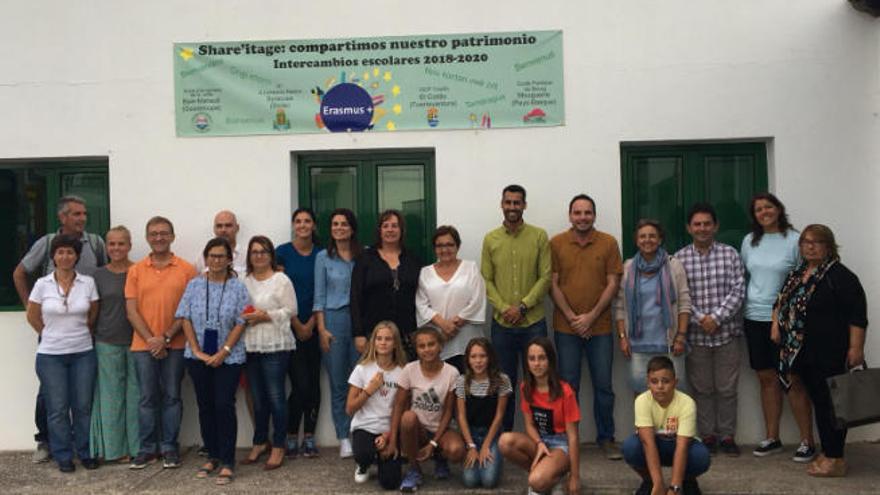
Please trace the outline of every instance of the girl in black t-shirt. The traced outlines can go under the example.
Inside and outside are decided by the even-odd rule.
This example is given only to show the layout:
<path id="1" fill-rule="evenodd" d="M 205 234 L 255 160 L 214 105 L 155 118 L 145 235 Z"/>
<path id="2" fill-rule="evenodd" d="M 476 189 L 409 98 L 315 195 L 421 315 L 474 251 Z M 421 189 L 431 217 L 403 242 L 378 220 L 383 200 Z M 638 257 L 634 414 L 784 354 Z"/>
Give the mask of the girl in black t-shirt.
<path id="1" fill-rule="evenodd" d="M 497 486 L 501 474 L 502 460 L 498 449 L 497 440 L 506 406 L 512 391 L 509 377 L 499 370 L 498 361 L 494 350 L 486 338 L 479 337 L 471 340 L 465 349 L 465 374 L 458 378 L 455 389 L 457 400 L 457 420 L 467 447 L 467 454 L 463 463 L 463 483 L 469 488 L 493 488 Z"/>

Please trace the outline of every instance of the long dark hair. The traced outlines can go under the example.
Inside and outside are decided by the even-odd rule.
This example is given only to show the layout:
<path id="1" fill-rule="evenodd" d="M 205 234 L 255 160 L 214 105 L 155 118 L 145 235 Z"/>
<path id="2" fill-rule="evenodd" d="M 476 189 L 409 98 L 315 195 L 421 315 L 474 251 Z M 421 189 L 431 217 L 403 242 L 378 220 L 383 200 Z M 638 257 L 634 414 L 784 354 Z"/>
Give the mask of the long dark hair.
<path id="1" fill-rule="evenodd" d="M 215 247 L 222 246 L 225 250 L 228 258 L 227 269 L 227 279 L 234 277 L 238 274 L 232 267 L 233 251 L 230 244 L 227 239 L 220 237 L 215 237 L 207 242 L 203 251 L 203 259 L 207 266 L 207 262 L 209 251 Z"/>
<path id="2" fill-rule="evenodd" d="M 758 246 L 764 234 L 764 229 L 759 223 L 755 213 L 755 205 L 758 200 L 765 200 L 771 203 L 778 209 L 779 213 L 777 221 L 778 227 L 783 236 L 787 236 L 789 230 L 794 230 L 788 218 L 784 204 L 774 195 L 768 192 L 764 192 L 756 194 L 751 198 L 749 206 L 749 214 L 752 221 L 751 228 L 752 237 L 751 242 L 752 247 Z"/>
<path id="3" fill-rule="evenodd" d="M 257 235 L 251 238 L 248 243 L 246 259 L 246 268 L 247 274 L 251 274 L 253 271 L 253 265 L 251 259 L 251 252 L 254 244 L 259 244 L 268 254 L 270 258 L 270 269 L 273 271 L 278 271 L 279 267 L 277 263 L 275 249 L 271 240 L 265 236 Z"/>
<path id="4" fill-rule="evenodd" d="M 317 234 L 317 220 L 316 216 L 314 212 L 311 208 L 305 207 L 299 207 L 292 213 L 291 218 L 291 223 L 293 223 L 297 216 L 301 213 L 305 213 L 309 215 L 312 220 L 315 227 L 312 233 L 312 240 L 313 244 L 317 246 L 319 243 L 319 238 Z"/>
<path id="5" fill-rule="evenodd" d="M 537 387 L 537 383 L 534 375 L 530 372 L 528 364 L 528 349 L 532 346 L 538 346 L 543 349 L 547 357 L 548 362 L 547 377 L 549 389 L 549 396 L 551 401 L 555 401 L 561 397 L 563 393 L 561 380 L 559 376 L 557 364 L 557 354 L 550 339 L 544 336 L 538 336 L 530 340 L 526 347 L 526 351 L 523 355 L 523 366 L 524 372 L 523 391 L 523 395 L 530 404 L 533 402 L 533 395 L 534 391 Z"/>
<path id="6" fill-rule="evenodd" d="M 360 254 L 362 247 L 356 238 L 358 227 L 356 216 L 352 210 L 345 208 L 337 208 L 330 213 L 328 224 L 328 234 L 329 240 L 326 248 L 327 254 L 331 258 L 337 256 L 338 250 L 335 240 L 332 235 L 332 225 L 334 217 L 339 216 L 343 216 L 346 220 L 352 230 L 352 236 L 350 242 L 350 249 L 353 259 Z"/>
<path id="7" fill-rule="evenodd" d="M 477 337 L 470 340 L 467 345 L 464 353 L 465 365 L 464 386 L 466 395 L 470 393 L 470 386 L 474 377 L 474 373 L 469 364 L 469 358 L 472 348 L 476 346 L 481 347 L 487 355 L 488 362 L 487 365 L 487 372 L 489 380 L 489 388 L 487 394 L 490 396 L 495 395 L 502 382 L 500 370 L 496 353 L 489 340 L 484 337 Z"/>

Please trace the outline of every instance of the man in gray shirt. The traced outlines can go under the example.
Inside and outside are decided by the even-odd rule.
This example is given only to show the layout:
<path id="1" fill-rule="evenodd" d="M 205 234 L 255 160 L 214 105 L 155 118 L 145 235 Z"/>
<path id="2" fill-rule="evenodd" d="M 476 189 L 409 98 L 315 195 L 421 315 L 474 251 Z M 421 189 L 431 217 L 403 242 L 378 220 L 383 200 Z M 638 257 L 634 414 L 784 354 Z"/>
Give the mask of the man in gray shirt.
<path id="1" fill-rule="evenodd" d="M 84 232 L 88 214 L 85 201 L 77 196 L 69 195 L 58 199 L 57 210 L 60 227 L 57 232 L 44 235 L 35 242 L 13 271 L 13 282 L 23 306 L 27 306 L 30 291 L 29 276 L 43 276 L 54 271 L 54 264 L 49 255 L 49 247 L 53 238 L 57 235 L 64 234 L 79 236 L 83 246 L 82 252 L 76 267 L 77 272 L 91 276 L 97 268 L 106 264 L 107 260 L 105 244 L 100 236 Z M 35 437 L 37 448 L 32 459 L 36 463 L 49 461 L 47 420 L 42 389 L 38 394 L 35 415 L 35 421 L 38 431 Z"/>

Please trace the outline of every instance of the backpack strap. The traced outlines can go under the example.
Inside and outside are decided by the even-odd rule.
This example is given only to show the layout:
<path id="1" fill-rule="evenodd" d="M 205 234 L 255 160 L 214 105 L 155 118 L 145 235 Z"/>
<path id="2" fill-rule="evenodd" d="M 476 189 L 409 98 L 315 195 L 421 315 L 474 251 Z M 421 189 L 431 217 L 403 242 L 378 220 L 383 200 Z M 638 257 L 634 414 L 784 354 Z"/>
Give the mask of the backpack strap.
<path id="1" fill-rule="evenodd" d="M 46 234 L 46 251 L 43 264 L 42 275 L 40 276 L 46 276 L 49 272 L 49 264 L 51 256 L 50 257 L 51 244 L 56 234 L 54 232 Z"/>

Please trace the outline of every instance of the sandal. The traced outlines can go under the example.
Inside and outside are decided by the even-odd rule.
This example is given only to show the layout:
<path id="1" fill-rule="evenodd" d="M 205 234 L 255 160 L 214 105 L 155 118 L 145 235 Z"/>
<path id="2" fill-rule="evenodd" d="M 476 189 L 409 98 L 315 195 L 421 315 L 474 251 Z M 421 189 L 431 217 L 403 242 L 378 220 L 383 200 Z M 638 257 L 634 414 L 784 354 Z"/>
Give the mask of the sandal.
<path id="1" fill-rule="evenodd" d="M 270 448 L 269 444 L 256 445 L 254 446 L 248 456 L 240 462 L 243 465 L 249 465 L 257 463 L 261 457 L 269 452 Z M 256 452 L 256 455 L 253 454 Z"/>
<path id="2" fill-rule="evenodd" d="M 229 468 L 223 468 L 218 475 L 215 484 L 219 486 L 228 485 L 234 480 L 235 476 L 234 472 Z"/>
<path id="3" fill-rule="evenodd" d="M 847 473 L 847 464 L 843 458 L 838 458 L 834 459 L 830 458 L 826 458 L 823 462 L 812 465 L 806 470 L 808 474 L 815 477 L 845 477 Z"/>
<path id="4" fill-rule="evenodd" d="M 196 474 L 196 479 L 204 479 L 210 476 L 219 466 L 219 462 L 212 460 L 206 463 L 199 468 Z"/>

